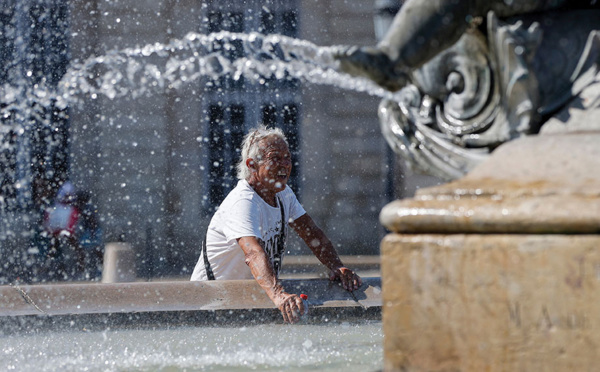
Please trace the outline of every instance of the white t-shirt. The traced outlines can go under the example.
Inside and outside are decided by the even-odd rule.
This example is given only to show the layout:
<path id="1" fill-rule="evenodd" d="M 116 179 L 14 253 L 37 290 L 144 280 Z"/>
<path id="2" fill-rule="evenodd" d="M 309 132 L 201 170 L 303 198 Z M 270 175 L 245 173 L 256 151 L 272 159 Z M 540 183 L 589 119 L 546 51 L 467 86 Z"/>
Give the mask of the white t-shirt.
<path id="1" fill-rule="evenodd" d="M 209 225 L 206 236 L 207 255 L 212 270 L 216 279 L 232 280 L 239 279 L 253 279 L 250 269 L 246 264 L 244 253 L 236 240 L 242 237 L 253 236 L 265 242 L 265 250 L 278 276 L 283 252 L 277 253 L 278 241 L 280 236 L 282 220 L 280 206 L 273 207 L 266 203 L 253 189 L 246 180 L 240 180 L 235 188 L 229 193 L 213 216 Z M 288 224 L 306 213 L 291 189 L 287 187 L 276 195 L 283 205 L 286 222 L 285 227 L 287 236 Z M 204 258 L 201 253 L 191 277 L 191 281 L 207 280 Z"/>

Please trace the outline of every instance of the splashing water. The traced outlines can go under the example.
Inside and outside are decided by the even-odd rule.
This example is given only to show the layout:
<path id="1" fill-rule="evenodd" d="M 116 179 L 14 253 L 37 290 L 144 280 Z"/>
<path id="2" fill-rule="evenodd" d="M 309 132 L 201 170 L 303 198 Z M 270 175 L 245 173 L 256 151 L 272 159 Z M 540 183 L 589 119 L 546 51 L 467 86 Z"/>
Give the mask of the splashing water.
<path id="1" fill-rule="evenodd" d="M 16 335 L 0 337 L 0 364 L 9 370 L 22 371 L 200 371 L 245 371 L 250 370 L 273 371 L 371 371 L 380 370 L 383 363 L 381 322 L 361 322 L 361 324 L 315 325 L 263 325 L 238 328 L 221 327 L 180 328 L 148 330 L 109 330 L 94 332 L 55 332 L 32 335 Z"/>
<path id="2" fill-rule="evenodd" d="M 16 190 L 13 204 L 24 205 L 31 202 L 32 171 L 28 165 L 39 161 L 32 159 L 29 152 L 36 141 L 46 146 L 44 161 L 53 158 L 52 152 L 61 146 L 65 146 L 66 130 L 55 123 L 56 119 L 61 120 L 68 118 L 68 107 L 86 110 L 84 103 L 103 98 L 114 100 L 124 97 L 134 99 L 180 88 L 201 79 L 207 82 L 216 81 L 225 76 L 234 80 L 244 79 L 250 83 L 265 84 L 270 80 L 295 80 L 311 84 L 326 85 L 378 97 L 397 100 L 398 93 L 389 92 L 366 78 L 354 77 L 339 70 L 339 62 L 334 58 L 340 47 L 321 47 L 307 41 L 275 34 L 241 33 L 222 31 L 206 35 L 192 32 L 180 39 L 174 39 L 167 43 L 156 43 L 143 46 L 110 51 L 102 55 L 71 63 L 58 83 L 52 83 L 43 79 L 33 83 L 32 77 L 14 73 L 11 80 L 0 86 L 0 151 L 17 154 L 8 157 L 21 159 L 10 175 Z M 0 212 L 9 201 L 0 195 Z"/>
<path id="3" fill-rule="evenodd" d="M 339 71 L 338 63 L 333 56 L 337 47 L 319 47 L 309 42 L 280 35 L 264 35 L 257 33 L 235 33 L 224 31 L 210 34 L 188 33 L 184 38 L 174 40 L 166 44 L 156 43 L 141 47 L 110 51 L 106 55 L 92 57 L 80 63 L 73 63 L 54 90 L 40 84 L 32 88 L 24 84 L 17 86 L 6 85 L 2 87 L 2 102 L 5 106 L 0 114 L 5 118 L 16 113 L 17 117 L 31 113 L 31 108 L 37 105 L 48 107 L 54 102 L 60 109 L 80 102 L 85 95 L 95 100 L 101 95 L 114 99 L 128 95 L 134 98 L 167 89 L 175 89 L 204 77 L 215 80 L 229 74 L 235 81 L 242 76 L 250 81 L 262 84 L 268 79 L 282 79 L 293 78 L 313 84 L 329 85 L 384 98 L 394 99 L 394 94 L 378 86 L 366 78 L 354 77 Z M 243 55 L 236 58 L 226 58 L 227 54 L 237 50 L 235 43 L 243 45 Z M 23 122 L 17 119 L 15 123 Z"/>

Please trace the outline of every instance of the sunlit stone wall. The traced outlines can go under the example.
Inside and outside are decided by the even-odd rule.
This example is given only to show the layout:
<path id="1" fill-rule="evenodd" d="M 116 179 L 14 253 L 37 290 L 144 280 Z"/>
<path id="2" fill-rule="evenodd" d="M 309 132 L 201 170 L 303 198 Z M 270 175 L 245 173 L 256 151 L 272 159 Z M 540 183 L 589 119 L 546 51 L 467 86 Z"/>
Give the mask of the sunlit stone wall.
<path id="1" fill-rule="evenodd" d="M 211 214 L 202 207 L 202 199 L 206 193 L 206 175 L 204 160 L 208 149 L 196 140 L 206 134 L 203 107 L 203 88 L 200 82 L 192 82 L 176 90 L 160 91 L 147 97 L 110 100 L 104 97 L 86 101 L 81 107 L 73 107 L 71 114 L 72 178 L 79 187 L 90 189 L 96 194 L 107 240 L 125 239 L 137 250 L 140 275 L 149 274 L 143 271 L 145 259 L 154 263 L 154 273 L 180 272 L 184 267 L 190 270 L 196 261 L 199 244 Z M 387 148 L 380 133 L 376 113 L 378 98 L 330 87 L 302 84 L 301 116 L 301 199 L 308 211 L 338 246 L 340 253 L 378 254 L 380 240 L 385 232 L 378 222 L 379 210 L 393 197 L 386 190 L 387 165 L 386 156 Z M 71 54 L 74 60 L 104 54 L 111 50 L 144 45 L 182 37 L 189 32 L 202 30 L 202 2 L 188 0 L 134 2 L 114 1 L 77 1 L 72 3 Z M 372 1 L 297 1 L 299 16 L 299 37 L 323 46 L 342 44 L 374 45 Z M 298 254 L 308 252 L 294 240 L 291 249 Z"/>

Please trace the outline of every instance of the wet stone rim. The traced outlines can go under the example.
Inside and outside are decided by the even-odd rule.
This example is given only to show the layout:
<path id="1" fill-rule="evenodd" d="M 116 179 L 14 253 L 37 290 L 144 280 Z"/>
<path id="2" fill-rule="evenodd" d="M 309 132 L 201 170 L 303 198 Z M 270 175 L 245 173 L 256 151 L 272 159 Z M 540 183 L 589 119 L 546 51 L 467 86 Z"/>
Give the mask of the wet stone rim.
<path id="1" fill-rule="evenodd" d="M 282 323 L 281 314 L 254 280 L 243 281 L 126 283 L 110 284 L 64 284 L 16 286 L 0 286 L 0 333 L 36 332 L 43 330 L 94 330 L 110 328 L 136 328 L 211 325 L 220 326 L 268 323 Z M 347 292 L 336 283 L 321 279 L 288 279 L 281 282 L 289 293 L 309 293 L 310 316 L 305 322 L 314 324 L 381 320 L 381 278 L 363 278 L 363 286 L 353 293 Z"/>

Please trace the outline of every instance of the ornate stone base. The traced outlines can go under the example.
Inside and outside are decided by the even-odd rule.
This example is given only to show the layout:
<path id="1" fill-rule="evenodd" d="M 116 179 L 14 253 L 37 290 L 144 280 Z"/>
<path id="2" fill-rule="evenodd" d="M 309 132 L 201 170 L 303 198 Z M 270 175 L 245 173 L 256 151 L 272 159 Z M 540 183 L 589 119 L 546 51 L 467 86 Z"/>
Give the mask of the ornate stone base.
<path id="1" fill-rule="evenodd" d="M 414 199 L 392 202 L 381 213 L 381 222 L 392 231 L 382 242 L 382 274 L 385 371 L 591 371 L 597 369 L 597 355 L 600 344 L 600 155 L 600 132 L 531 137 L 505 144 L 494 152 L 491 158 L 461 180 L 438 187 L 421 190 Z"/>
<path id="2" fill-rule="evenodd" d="M 600 340 L 600 235 L 481 235 L 477 234 L 429 235 L 391 234 L 384 239 L 382 246 L 383 297 L 385 371 L 591 371 L 597 369 Z"/>

